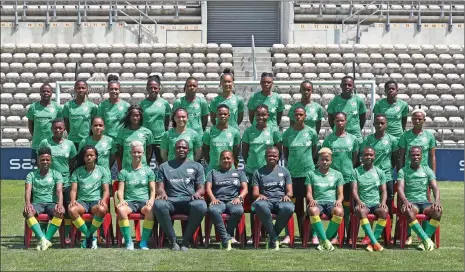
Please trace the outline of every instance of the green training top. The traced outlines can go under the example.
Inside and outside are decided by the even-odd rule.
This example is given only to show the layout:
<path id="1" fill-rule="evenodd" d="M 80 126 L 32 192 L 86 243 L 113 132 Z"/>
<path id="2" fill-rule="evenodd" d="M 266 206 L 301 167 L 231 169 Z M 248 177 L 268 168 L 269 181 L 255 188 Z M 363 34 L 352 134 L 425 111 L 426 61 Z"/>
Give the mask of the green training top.
<path id="1" fill-rule="evenodd" d="M 148 166 L 143 166 L 140 168 L 135 170 L 133 169 L 123 169 L 118 175 L 117 180 L 120 182 L 124 182 L 124 200 L 129 201 L 146 201 L 150 199 L 150 189 L 149 182 L 155 182 L 155 176 L 153 170 Z"/>
<path id="2" fill-rule="evenodd" d="M 88 145 L 93 146 L 97 149 L 98 155 L 98 165 L 105 167 L 109 172 L 111 167 L 110 164 L 110 159 L 111 155 L 115 154 L 117 150 L 116 148 L 116 144 L 114 139 L 106 135 L 102 135 L 102 138 L 98 141 L 93 140 L 92 136 L 89 136 L 81 141 L 78 148 L 80 153 L 81 149 Z"/>
<path id="3" fill-rule="evenodd" d="M 98 108 L 97 115 L 103 118 L 105 123 L 105 127 L 104 134 L 113 138 L 116 139 L 119 131 L 123 126 L 121 122 L 124 118 L 130 105 L 127 101 L 121 100 L 114 104 L 110 103 L 110 99 L 108 99 L 99 104 Z"/>
<path id="4" fill-rule="evenodd" d="M 32 149 L 37 150 L 39 145 L 41 141 L 47 138 L 52 136 L 51 125 L 52 127 L 52 121 L 57 118 L 62 116 L 62 109 L 56 102 L 52 101 L 47 107 L 42 106 L 39 102 L 34 102 L 29 108 L 26 117 L 34 122 L 34 126 L 31 147 Z"/>
<path id="5" fill-rule="evenodd" d="M 386 178 L 382 170 L 375 166 L 371 169 L 367 171 L 363 168 L 363 164 L 354 170 L 355 181 L 358 186 L 358 194 L 360 199 L 365 205 L 369 207 L 380 204 L 380 191 L 379 186 L 386 183 Z"/>
<path id="6" fill-rule="evenodd" d="M 428 198 L 427 193 L 428 187 L 431 181 L 436 179 L 436 177 L 432 170 L 427 166 L 421 165 L 418 170 L 414 170 L 410 168 L 410 165 L 404 167 L 399 171 L 397 181 L 404 181 L 404 188 L 405 196 L 409 202 L 428 202 Z"/>
<path id="7" fill-rule="evenodd" d="M 392 153 L 398 150 L 398 143 L 397 138 L 391 135 L 386 134 L 380 139 L 376 139 L 375 134 L 371 134 L 366 137 L 363 142 L 360 149 L 360 153 L 361 155 L 365 147 L 372 147 L 375 151 L 375 160 L 374 165 L 384 171 L 385 176 L 388 181 L 393 180 L 393 174 L 391 160 Z"/>
<path id="8" fill-rule="evenodd" d="M 387 103 L 387 98 L 383 98 L 377 102 L 374 107 L 373 114 L 385 114 L 387 118 L 387 123 L 386 132 L 389 134 L 398 138 L 402 135 L 403 131 L 402 126 L 402 118 L 407 117 L 409 110 L 408 103 L 398 98 L 395 103 L 391 104 Z"/>
<path id="9" fill-rule="evenodd" d="M 222 151 L 227 150 L 233 151 L 233 147 L 240 144 L 241 139 L 240 135 L 240 131 L 233 127 L 229 127 L 224 130 L 219 130 L 216 126 L 212 126 L 211 128 L 207 130 L 203 136 L 203 143 L 210 147 L 210 159 L 208 169 L 220 169 L 220 155 Z"/>
<path id="10" fill-rule="evenodd" d="M 412 129 L 405 131 L 399 140 L 399 147 L 405 149 L 405 162 L 404 166 L 410 166 L 410 158 L 409 154 L 412 146 L 416 146 L 421 147 L 422 151 L 422 156 L 421 165 L 429 166 L 429 151 L 436 146 L 436 141 L 434 136 L 431 132 L 427 130 L 423 130 L 423 132 L 417 135 L 414 134 Z"/>
<path id="11" fill-rule="evenodd" d="M 340 94 L 336 96 L 329 102 L 327 110 L 328 114 L 334 114 L 338 112 L 342 112 L 346 113 L 347 117 L 346 131 L 355 136 L 361 139 L 360 114 L 366 114 L 367 110 L 366 106 L 363 100 L 358 96 L 354 94 L 350 99 L 343 99 Z"/>
<path id="12" fill-rule="evenodd" d="M 305 108 L 306 116 L 304 123 L 311 128 L 316 130 L 316 122 L 319 121 L 323 120 L 324 116 L 324 111 L 323 107 L 319 104 L 315 102 L 312 102 L 304 106 L 301 102 L 296 102 L 290 109 L 288 115 L 290 119 L 290 120 L 295 122 L 295 119 L 294 112 L 297 107 L 301 107 Z"/>
<path id="13" fill-rule="evenodd" d="M 289 154 L 287 164 L 287 168 L 291 174 L 292 178 L 302 177 L 306 177 L 309 172 L 314 170 L 315 166 L 313 160 L 312 147 L 317 145 L 318 141 L 318 136 L 315 130 L 307 126 L 306 126 L 300 132 L 290 127 L 284 132 L 283 137 L 283 145 L 289 149 Z"/>
<path id="14" fill-rule="evenodd" d="M 239 113 L 243 113 L 244 111 L 245 104 L 243 99 L 235 94 L 232 94 L 231 98 L 225 99 L 221 94 L 212 99 L 211 103 L 210 101 L 209 109 L 210 113 L 216 113 L 217 111 L 217 107 L 222 104 L 224 104 L 228 106 L 230 111 L 230 116 L 228 121 L 228 125 L 232 126 L 238 129 L 239 127 L 237 123 Z M 217 116 L 216 121 L 218 124 L 218 118 Z"/>
<path id="15" fill-rule="evenodd" d="M 151 131 L 145 127 L 141 126 L 138 130 L 132 130 L 124 127 L 120 130 L 116 139 L 116 143 L 122 147 L 123 147 L 122 168 L 125 169 L 130 169 L 132 164 L 131 147 L 131 142 L 136 140 L 142 142 L 144 149 L 144 155 L 142 158 L 142 164 L 146 165 L 151 162 L 146 162 L 146 157 L 147 147 L 153 144 L 153 137 Z"/>
<path id="16" fill-rule="evenodd" d="M 311 185 L 312 189 L 313 198 L 318 204 L 326 202 L 334 203 L 337 199 L 337 190 L 338 186 L 342 186 L 344 184 L 344 180 L 342 174 L 338 171 L 330 168 L 326 175 L 322 174 L 318 168 L 313 171 L 308 173 L 305 183 L 306 186 Z"/>
<path id="17" fill-rule="evenodd" d="M 40 176 L 40 170 L 36 169 L 28 174 L 26 178 L 26 184 L 32 184 L 31 199 L 33 204 L 38 203 L 57 203 L 56 184 L 63 183 L 63 179 L 61 174 L 57 170 L 49 169 L 48 173 L 44 176 Z"/>
<path id="18" fill-rule="evenodd" d="M 75 99 L 65 103 L 63 107 L 63 116 L 69 119 L 69 130 L 68 139 L 74 143 L 78 143 L 82 140 L 89 135 L 90 128 L 92 119 L 97 113 L 97 106 L 89 100 L 85 100 L 81 105 L 76 104 L 76 100 Z"/>
<path id="19" fill-rule="evenodd" d="M 74 143 L 69 140 L 63 138 L 61 142 L 57 144 L 57 143 L 53 141 L 51 137 L 43 140 L 39 145 L 39 149 L 43 147 L 49 147 L 52 152 L 52 163 L 51 168 L 61 173 L 63 180 L 63 188 L 70 186 L 69 181 L 70 174 L 69 163 L 69 159 L 76 157 L 77 153 Z"/>
<path id="20" fill-rule="evenodd" d="M 347 183 L 353 181 L 353 166 L 352 153 L 359 150 L 359 143 L 357 138 L 353 135 L 346 132 L 346 136 L 340 137 L 336 136 L 333 132 L 325 138 L 322 147 L 329 147 L 332 151 L 332 161 L 331 168 L 340 171 L 344 178 L 344 182 Z"/>
<path id="21" fill-rule="evenodd" d="M 158 97 L 155 101 L 151 101 L 147 99 L 142 100 L 139 104 L 143 111 L 143 126 L 149 129 L 152 133 L 154 140 L 154 144 L 160 144 L 162 136 L 165 132 L 165 124 L 164 122 L 166 117 L 171 115 L 171 108 L 168 101 L 160 97 Z"/>
<path id="22" fill-rule="evenodd" d="M 245 130 L 242 138 L 242 142 L 249 144 L 249 149 L 247 162 L 245 168 L 246 173 L 253 174 L 255 170 L 259 169 L 266 164 L 265 153 L 267 147 L 273 146 L 282 141 L 282 136 L 277 127 L 273 126 L 268 126 L 263 130 L 258 130 L 255 124 Z"/>
<path id="23" fill-rule="evenodd" d="M 268 126 L 273 126 L 278 127 L 277 120 L 277 113 L 282 113 L 284 110 L 284 103 L 281 97 L 278 93 L 272 92 L 271 96 L 264 96 L 260 90 L 251 96 L 247 104 L 248 109 L 255 111 L 260 104 L 264 104 L 268 106 L 269 113 L 269 117 L 267 121 Z M 257 124 L 256 123 L 256 119 L 254 117 L 253 125 Z"/>
<path id="24" fill-rule="evenodd" d="M 187 127 L 192 129 L 198 133 L 201 137 L 203 135 L 202 122 L 202 117 L 209 114 L 207 101 L 201 97 L 196 97 L 192 102 L 188 102 L 185 97 L 181 97 L 176 100 L 173 104 L 173 112 L 179 108 L 183 108 L 187 110 L 188 114 L 188 118 Z"/>
<path id="25" fill-rule="evenodd" d="M 99 201 L 101 198 L 103 193 L 102 184 L 110 184 L 111 188 L 111 173 L 101 166 L 96 165 L 93 171 L 89 172 L 86 171 L 85 166 L 81 166 L 74 171 L 71 176 L 71 183 L 77 183 L 78 185 L 77 200 L 89 202 L 94 201 Z"/>
<path id="26" fill-rule="evenodd" d="M 179 140 L 183 139 L 187 141 L 189 145 L 189 149 L 188 158 L 190 160 L 194 160 L 194 151 L 202 146 L 201 139 L 198 133 L 188 127 L 182 134 L 178 134 L 174 128 L 170 128 L 163 136 L 161 141 L 160 150 L 168 150 L 168 160 L 173 160 L 175 157 L 175 143 Z"/>

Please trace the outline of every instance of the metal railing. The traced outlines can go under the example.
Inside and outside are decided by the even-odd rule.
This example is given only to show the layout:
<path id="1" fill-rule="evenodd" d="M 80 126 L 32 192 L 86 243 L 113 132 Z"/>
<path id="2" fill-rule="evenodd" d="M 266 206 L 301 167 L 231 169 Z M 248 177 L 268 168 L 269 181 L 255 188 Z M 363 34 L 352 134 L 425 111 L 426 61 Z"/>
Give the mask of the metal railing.
<path id="1" fill-rule="evenodd" d="M 257 80 L 257 70 L 256 65 L 255 48 L 254 35 L 251 36 L 252 44 L 252 56 L 253 72 L 253 79 L 256 80 Z"/>

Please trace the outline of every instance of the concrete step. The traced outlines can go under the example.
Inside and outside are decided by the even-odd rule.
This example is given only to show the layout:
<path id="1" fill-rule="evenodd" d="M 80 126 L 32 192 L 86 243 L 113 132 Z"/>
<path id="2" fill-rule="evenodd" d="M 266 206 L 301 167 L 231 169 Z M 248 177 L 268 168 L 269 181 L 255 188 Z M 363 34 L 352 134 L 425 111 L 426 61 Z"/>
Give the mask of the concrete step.
<path id="1" fill-rule="evenodd" d="M 253 57 L 252 56 L 246 57 L 238 57 L 234 56 L 233 59 L 234 62 L 253 61 Z M 267 61 L 271 62 L 272 60 L 271 56 L 267 57 L 255 57 L 256 61 Z"/>
<path id="2" fill-rule="evenodd" d="M 234 62 L 234 66 L 239 65 L 247 66 L 249 65 L 253 65 L 253 62 L 251 61 L 245 61 L 243 62 Z M 269 61 L 256 61 L 255 63 L 257 66 L 260 65 L 272 66 L 272 63 Z"/>
<path id="3" fill-rule="evenodd" d="M 251 52 L 249 53 L 237 52 L 233 52 L 233 56 L 236 57 L 252 57 L 252 53 Z M 255 52 L 255 56 L 256 58 L 261 57 L 271 57 L 271 53 L 270 52 L 266 52 L 262 53 Z"/>

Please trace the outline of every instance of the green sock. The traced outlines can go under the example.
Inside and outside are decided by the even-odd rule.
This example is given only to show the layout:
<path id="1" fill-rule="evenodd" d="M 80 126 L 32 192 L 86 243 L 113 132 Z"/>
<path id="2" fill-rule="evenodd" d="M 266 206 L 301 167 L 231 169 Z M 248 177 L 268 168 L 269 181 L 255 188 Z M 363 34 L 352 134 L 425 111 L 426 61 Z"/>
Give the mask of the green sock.
<path id="1" fill-rule="evenodd" d="M 386 222 L 388 222 L 384 219 L 378 219 L 378 221 L 376 225 L 375 224 L 375 228 L 374 235 L 375 239 L 379 239 L 386 225 Z"/>
<path id="2" fill-rule="evenodd" d="M 83 235 L 87 236 L 88 230 L 87 225 L 86 225 L 84 220 L 80 217 L 79 217 L 75 220 L 71 222 L 75 225 L 75 227 L 79 229 Z"/>
<path id="3" fill-rule="evenodd" d="M 45 233 L 47 232 L 48 223 L 42 222 L 39 223 L 39 224 L 42 232 Z"/>
<path id="4" fill-rule="evenodd" d="M 61 218 L 53 217 L 46 233 L 46 239 L 50 241 L 53 237 L 56 232 L 59 228 L 62 222 L 62 220 Z"/>
<path id="5" fill-rule="evenodd" d="M 130 228 L 129 221 L 128 219 L 124 219 L 119 221 L 119 226 L 122 234 L 125 241 L 125 243 L 132 240 L 131 236 L 131 232 Z"/>
<path id="6" fill-rule="evenodd" d="M 85 237 L 89 237 L 93 235 L 99 228 L 102 224 L 103 222 L 103 218 L 99 217 L 95 215 L 94 216 L 92 222 L 92 224 L 89 231 L 87 236 Z"/>
<path id="7" fill-rule="evenodd" d="M 71 228 L 72 223 L 71 219 L 66 218 L 65 220 L 64 218 L 65 223 L 64 230 L 65 233 L 65 237 L 69 237 L 69 235 Z"/>
<path id="8" fill-rule="evenodd" d="M 360 224 L 366 235 L 369 237 L 372 244 L 373 245 L 377 243 L 377 239 L 375 237 L 371 228 L 371 226 L 369 220 L 366 218 L 364 218 L 360 220 Z"/>
<path id="9" fill-rule="evenodd" d="M 418 236 L 424 241 L 429 238 L 422 228 L 418 221 L 419 220 L 413 220 L 409 225 Z"/>
<path id="10" fill-rule="evenodd" d="M 407 236 L 410 237 L 411 236 L 411 232 L 412 230 L 410 226 L 408 226 L 407 229 Z"/>
<path id="11" fill-rule="evenodd" d="M 312 237 L 316 236 L 317 234 L 317 233 L 316 229 L 312 227 L 312 234 L 311 232 Z"/>
<path id="12" fill-rule="evenodd" d="M 144 220 L 143 225 L 142 236 L 141 240 L 144 241 L 148 241 L 152 232 L 153 227 L 154 225 L 154 221 L 152 220 Z"/>
<path id="13" fill-rule="evenodd" d="M 319 239 L 323 241 L 328 239 L 327 238 L 326 233 L 325 233 L 323 224 L 321 221 L 320 217 L 318 215 L 316 216 L 310 216 L 310 220 L 312 225 L 312 233 L 315 232 Z"/>
<path id="14" fill-rule="evenodd" d="M 434 220 L 436 219 L 432 219 L 428 221 L 424 221 L 426 224 L 425 228 L 425 232 L 429 239 L 434 234 L 438 226 L 439 228 L 440 224 L 440 221 Z"/>
<path id="15" fill-rule="evenodd" d="M 40 225 L 35 217 L 31 217 L 27 219 L 27 223 L 28 225 L 34 233 L 38 239 L 42 239 L 44 236 Z"/>
<path id="16" fill-rule="evenodd" d="M 331 220 L 326 231 L 326 236 L 331 238 L 336 235 L 337 230 L 343 219 L 344 218 L 339 216 L 333 215 Z"/>

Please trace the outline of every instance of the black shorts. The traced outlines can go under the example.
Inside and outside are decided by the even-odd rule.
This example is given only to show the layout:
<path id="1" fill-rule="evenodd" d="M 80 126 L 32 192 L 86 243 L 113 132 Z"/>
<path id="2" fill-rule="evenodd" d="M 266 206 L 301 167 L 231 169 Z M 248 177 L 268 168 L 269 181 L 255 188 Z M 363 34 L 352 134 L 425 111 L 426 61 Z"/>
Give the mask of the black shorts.
<path id="1" fill-rule="evenodd" d="M 351 183 L 349 182 L 347 182 L 347 183 L 343 185 L 343 193 L 344 199 L 342 200 L 346 201 L 350 201 L 351 197 L 352 191 Z"/>
<path id="2" fill-rule="evenodd" d="M 156 144 L 152 145 L 153 147 L 153 153 L 154 153 L 157 164 L 157 166 L 161 165 L 163 162 L 163 160 L 161 156 L 161 151 L 160 144 Z M 149 164 L 151 163 L 149 162 L 148 162 Z"/>
<path id="3" fill-rule="evenodd" d="M 376 209 L 378 209 L 378 205 L 379 206 L 377 203 L 376 205 L 366 206 L 369 211 L 369 214 L 374 214 Z"/>
<path id="4" fill-rule="evenodd" d="M 425 209 L 431 206 L 433 204 L 429 202 L 411 202 L 412 205 L 417 209 L 418 213 L 423 213 Z"/>
<path id="5" fill-rule="evenodd" d="M 67 186 L 69 187 L 64 187 L 63 190 L 63 204 L 66 210 L 70 202 L 70 194 L 71 186 Z"/>
<path id="6" fill-rule="evenodd" d="M 334 203 L 330 202 L 320 202 L 322 203 L 318 203 L 318 208 L 320 211 L 320 216 L 324 214 L 329 218 L 333 217 L 332 216 L 332 211 L 334 207 Z"/>
<path id="7" fill-rule="evenodd" d="M 36 213 L 36 215 L 41 214 L 47 214 L 51 217 L 54 216 L 56 203 L 50 203 L 47 202 L 43 203 L 34 203 L 32 204 L 34 209 Z"/>
<path id="8" fill-rule="evenodd" d="M 142 208 L 145 206 L 147 201 L 127 201 L 128 206 L 132 211 L 132 213 L 140 213 Z"/>
<path id="9" fill-rule="evenodd" d="M 85 210 L 85 213 L 91 213 L 91 209 L 100 202 L 98 201 L 86 201 L 78 200 L 77 202 L 83 206 Z"/>
<path id="10" fill-rule="evenodd" d="M 293 192 L 295 198 L 298 199 L 304 199 L 306 195 L 306 189 L 305 182 L 306 178 L 304 177 L 295 177 L 297 178 L 292 178 Z"/>

